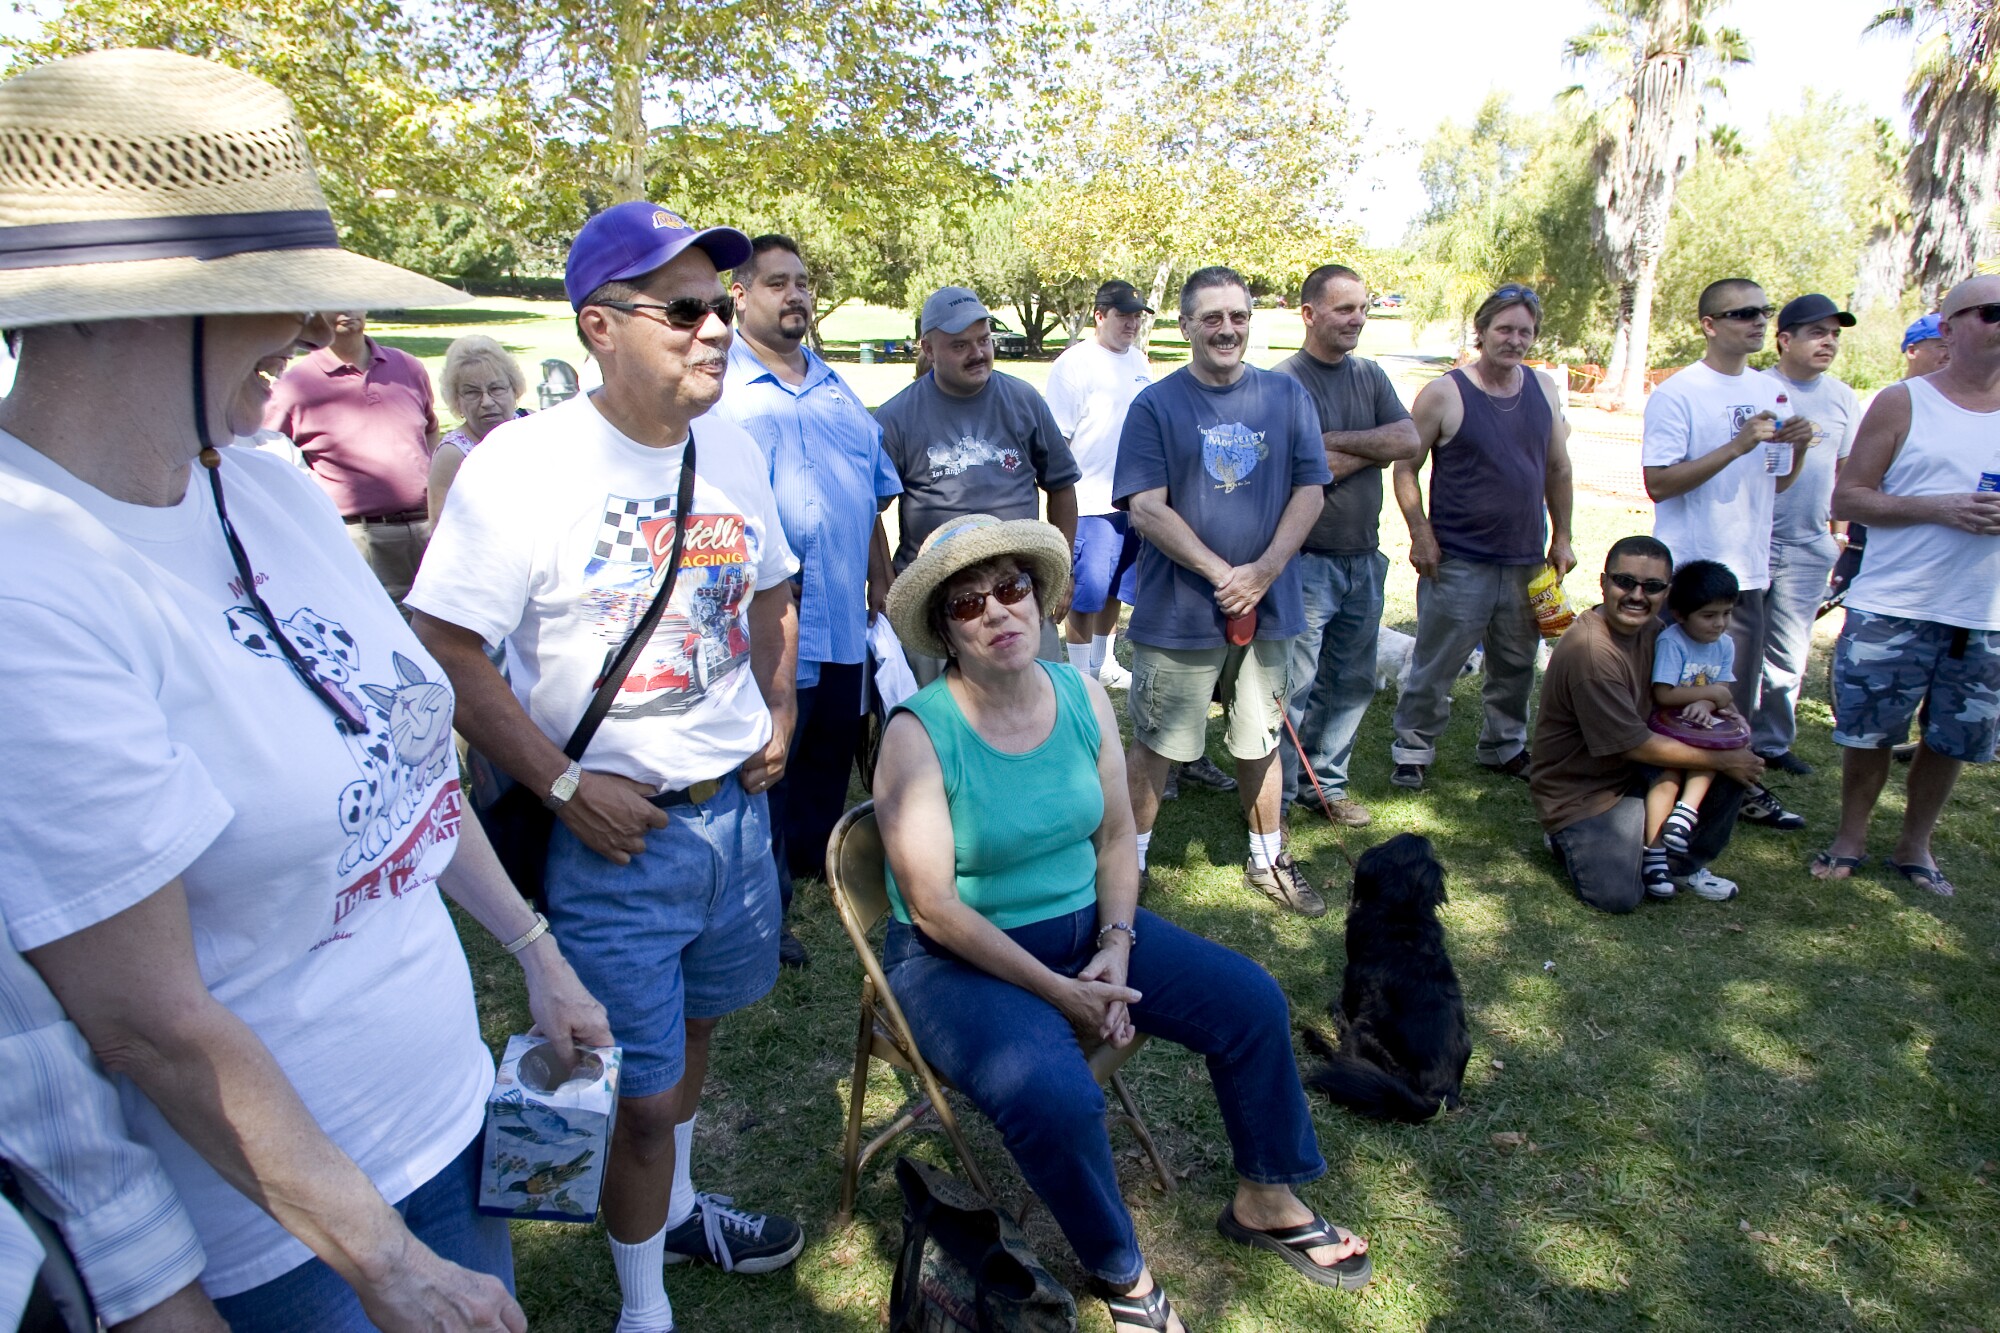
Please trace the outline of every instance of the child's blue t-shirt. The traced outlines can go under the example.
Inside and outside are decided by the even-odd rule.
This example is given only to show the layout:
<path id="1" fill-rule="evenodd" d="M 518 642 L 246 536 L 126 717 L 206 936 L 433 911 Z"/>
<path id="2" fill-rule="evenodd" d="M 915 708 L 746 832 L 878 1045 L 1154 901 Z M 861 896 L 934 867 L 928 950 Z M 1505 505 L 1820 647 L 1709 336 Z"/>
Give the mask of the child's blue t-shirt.
<path id="1" fill-rule="evenodd" d="M 1658 636 L 1653 659 L 1652 683 L 1678 687 L 1734 683 L 1734 644 L 1727 634 L 1711 643 L 1694 641 L 1679 624 L 1666 627 Z"/>

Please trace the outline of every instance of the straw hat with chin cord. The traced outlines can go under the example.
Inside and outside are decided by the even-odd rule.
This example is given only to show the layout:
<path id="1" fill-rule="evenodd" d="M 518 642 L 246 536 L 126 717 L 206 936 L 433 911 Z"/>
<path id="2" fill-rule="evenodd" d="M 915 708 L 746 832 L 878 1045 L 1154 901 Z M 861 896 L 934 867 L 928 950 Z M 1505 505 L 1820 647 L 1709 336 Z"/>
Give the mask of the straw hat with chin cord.
<path id="1" fill-rule="evenodd" d="M 265 81 L 214 63 L 164 51 L 129 49 L 90 53 L 39 66 L 0 82 L 0 328 L 152 317 L 427 307 L 467 301 L 468 295 L 426 277 L 342 250 L 301 128 L 287 97 Z"/>
<path id="2" fill-rule="evenodd" d="M 1071 548 L 1056 527 L 1035 519 L 1005 520 L 984 513 L 950 519 L 925 538 L 918 554 L 890 586 L 887 613 L 898 640 L 916 652 L 939 658 L 951 656 L 948 645 L 931 628 L 930 605 L 954 574 L 999 556 L 1012 556 L 1031 572 L 1037 584 L 1041 613 L 1047 617 L 1050 608 L 1067 604 L 1071 585 Z"/>

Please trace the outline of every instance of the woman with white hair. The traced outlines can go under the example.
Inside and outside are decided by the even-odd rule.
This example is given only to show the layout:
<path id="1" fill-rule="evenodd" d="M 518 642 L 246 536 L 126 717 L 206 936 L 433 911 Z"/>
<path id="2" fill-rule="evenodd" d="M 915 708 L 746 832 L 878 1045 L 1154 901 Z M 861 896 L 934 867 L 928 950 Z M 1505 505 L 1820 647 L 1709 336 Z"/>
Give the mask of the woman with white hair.
<path id="1" fill-rule="evenodd" d="M 284 95 L 251 76 L 168 52 L 122 50 L 63 59 L 0 82 L 0 143 L 14 146 L 0 186 L 0 326 L 20 333 L 20 374 L 0 413 L 0 692 L 7 764 L 0 766 L 0 920 L 111 1074 L 134 1137 L 158 1154 L 207 1254 L 201 1282 L 235 1330 L 521 1330 L 506 1224 L 474 1209 L 483 1108 L 493 1080 L 464 955 L 439 892 L 448 893 L 523 964 L 534 1018 L 560 1050 L 611 1040 L 604 1018 L 465 812 L 450 748 L 451 687 L 355 552 L 337 514 L 308 476 L 261 451 L 214 447 L 253 427 L 277 358 L 330 337 L 317 311 L 435 305 L 462 298 L 440 284 L 340 250 L 301 129 Z"/>
<path id="2" fill-rule="evenodd" d="M 526 388 L 526 377 L 516 358 L 494 339 L 484 334 L 469 334 L 450 343 L 440 377 L 442 396 L 454 406 L 463 423 L 442 437 L 432 457 L 428 478 L 428 506 L 431 522 L 435 525 L 453 481 L 466 456 L 497 426 L 527 413 L 517 405 Z"/>

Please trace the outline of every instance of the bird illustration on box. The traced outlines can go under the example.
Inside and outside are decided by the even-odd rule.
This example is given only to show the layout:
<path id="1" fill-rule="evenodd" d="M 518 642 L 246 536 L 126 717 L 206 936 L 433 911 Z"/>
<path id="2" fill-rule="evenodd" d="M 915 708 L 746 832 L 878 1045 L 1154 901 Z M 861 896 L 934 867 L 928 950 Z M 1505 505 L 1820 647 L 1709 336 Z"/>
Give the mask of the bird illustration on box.
<path id="1" fill-rule="evenodd" d="M 506 1186 L 506 1192 L 523 1194 L 535 1197 L 547 1196 L 556 1192 L 586 1172 L 595 1154 L 595 1149 L 587 1149 L 574 1159 L 561 1165 L 544 1161 L 535 1164 L 532 1174 Z"/>

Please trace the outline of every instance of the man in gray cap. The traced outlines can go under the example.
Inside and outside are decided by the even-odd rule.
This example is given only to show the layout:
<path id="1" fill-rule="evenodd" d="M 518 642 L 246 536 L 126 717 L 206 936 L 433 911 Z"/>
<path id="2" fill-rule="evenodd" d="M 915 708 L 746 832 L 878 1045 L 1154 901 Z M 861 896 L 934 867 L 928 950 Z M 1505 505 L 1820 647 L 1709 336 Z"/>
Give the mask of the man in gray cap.
<path id="1" fill-rule="evenodd" d="M 1075 485 L 1080 475 L 1066 439 L 1039 392 L 1027 381 L 995 371 L 990 312 L 972 290 L 956 286 L 939 289 L 923 303 L 919 334 L 932 369 L 878 409 L 884 449 L 900 475 L 899 541 L 892 565 L 898 573 L 909 564 L 931 531 L 954 517 L 983 512 L 1005 519 L 1042 517 L 1038 489 L 1047 494 L 1047 518 L 1074 545 L 1077 520 Z M 919 683 L 927 683 L 942 670 L 942 662 L 910 652 L 911 667 Z M 1053 622 L 1045 623 L 1041 657 L 1063 660 Z"/>

